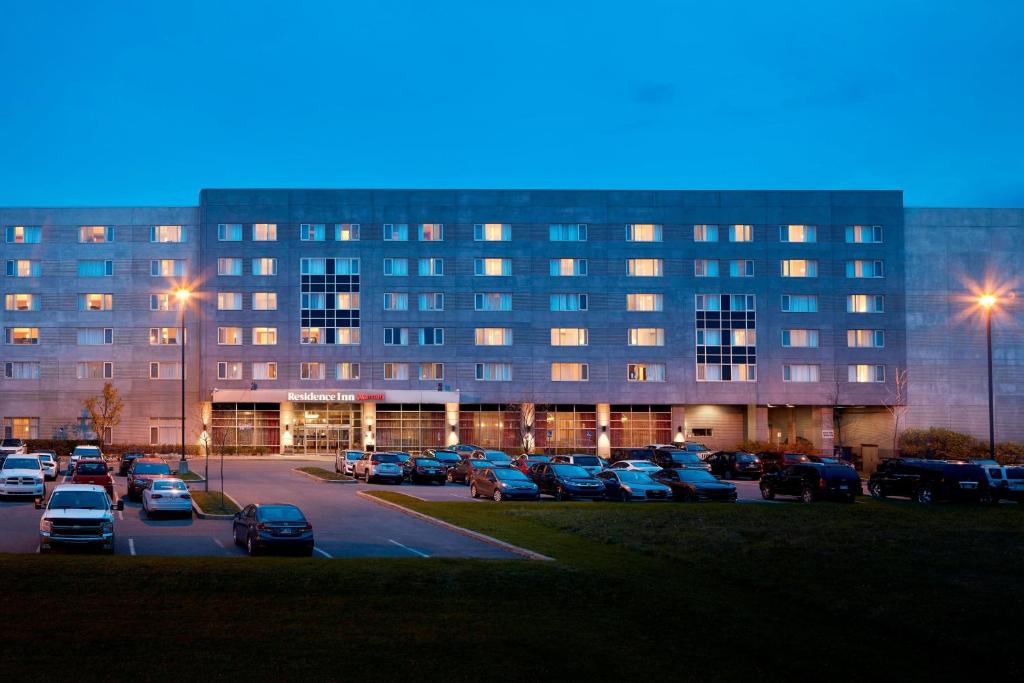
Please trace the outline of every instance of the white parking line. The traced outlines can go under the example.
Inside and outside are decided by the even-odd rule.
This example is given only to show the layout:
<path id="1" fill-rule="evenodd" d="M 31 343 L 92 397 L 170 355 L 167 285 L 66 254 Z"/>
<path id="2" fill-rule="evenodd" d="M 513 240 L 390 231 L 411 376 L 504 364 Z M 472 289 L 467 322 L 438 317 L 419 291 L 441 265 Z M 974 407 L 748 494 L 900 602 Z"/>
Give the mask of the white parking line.
<path id="1" fill-rule="evenodd" d="M 129 538 L 129 551 L 131 556 L 136 556 L 136 551 L 135 547 L 134 540 L 133 538 Z"/>
<path id="2" fill-rule="evenodd" d="M 431 557 L 427 554 L 409 547 L 392 539 L 387 539 L 391 543 L 409 551 L 421 557 L 426 558 Z"/>
<path id="3" fill-rule="evenodd" d="M 118 516 L 119 520 L 123 521 L 124 520 L 124 516 L 123 511 L 118 511 Z"/>
<path id="4" fill-rule="evenodd" d="M 333 559 L 331 555 L 325 551 L 319 548 L 314 546 L 314 551 L 320 554 L 324 557 L 328 559 Z"/>
<path id="5" fill-rule="evenodd" d="M 212 539 L 216 545 L 223 549 L 225 546 L 222 541 L 215 537 Z"/>

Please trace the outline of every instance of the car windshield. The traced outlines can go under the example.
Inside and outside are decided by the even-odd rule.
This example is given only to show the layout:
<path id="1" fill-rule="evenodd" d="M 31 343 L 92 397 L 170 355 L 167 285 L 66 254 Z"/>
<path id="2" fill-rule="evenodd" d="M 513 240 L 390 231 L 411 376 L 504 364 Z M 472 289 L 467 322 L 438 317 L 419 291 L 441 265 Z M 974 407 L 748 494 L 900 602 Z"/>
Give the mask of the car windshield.
<path id="1" fill-rule="evenodd" d="M 509 456 L 503 452 L 499 451 L 484 451 L 484 457 L 492 461 L 501 462 L 507 462 L 511 460 Z"/>
<path id="2" fill-rule="evenodd" d="M 101 492 L 97 491 L 63 490 L 65 491 L 57 490 L 51 496 L 47 509 L 104 509 L 108 506 L 106 496 Z"/>
<path id="3" fill-rule="evenodd" d="M 467 460 L 471 467 L 480 469 L 485 468 L 493 467 L 493 463 L 487 460 L 474 459 L 472 460 Z"/>
<path id="4" fill-rule="evenodd" d="M 584 455 L 582 456 L 573 456 L 574 464 L 582 466 L 599 466 L 602 464 L 600 459 L 595 456 Z"/>
<path id="5" fill-rule="evenodd" d="M 40 465 L 38 460 L 35 458 L 16 458 L 8 457 L 3 464 L 3 469 L 39 469 Z"/>
<path id="6" fill-rule="evenodd" d="M 620 481 L 627 483 L 645 484 L 654 483 L 650 476 L 644 472 L 632 470 L 625 470 L 618 473 L 618 477 Z"/>
<path id="7" fill-rule="evenodd" d="M 676 451 L 671 452 L 671 458 L 673 462 L 688 464 L 695 464 L 704 462 L 698 456 L 692 453 Z"/>
<path id="8" fill-rule="evenodd" d="M 362 452 L 355 451 L 347 452 L 345 458 L 348 460 L 357 460 L 362 458 L 363 454 Z"/>
<path id="9" fill-rule="evenodd" d="M 744 463 L 757 462 L 758 460 L 757 456 L 752 454 L 744 453 L 739 453 L 735 455 L 736 462 Z"/>
<path id="10" fill-rule="evenodd" d="M 689 452 L 700 452 L 708 450 L 703 444 L 697 443 L 687 443 L 685 446 L 685 450 Z"/>
<path id="11" fill-rule="evenodd" d="M 89 475 L 100 475 L 108 473 L 107 467 L 104 463 L 92 462 L 80 462 L 76 467 L 75 472 L 76 474 Z"/>
<path id="12" fill-rule="evenodd" d="M 558 475 L 567 477 L 590 478 L 591 475 L 585 470 L 583 468 L 576 465 L 562 464 L 557 464 L 550 466 L 553 472 Z"/>
<path id="13" fill-rule="evenodd" d="M 177 480 L 158 480 L 153 483 L 153 490 L 187 490 L 187 486 L 184 482 Z"/>
<path id="14" fill-rule="evenodd" d="M 18 439 L 4 439 L 0 445 L 0 447 L 19 447 L 23 444 L 22 440 Z"/>
<path id="15" fill-rule="evenodd" d="M 134 466 L 133 470 L 134 474 L 171 474 L 171 471 L 169 467 L 166 463 L 147 463 L 137 462 Z"/>
<path id="16" fill-rule="evenodd" d="M 679 470 L 678 473 L 681 480 L 694 482 L 709 481 L 718 481 L 715 477 L 708 472 L 703 470 Z"/>
<path id="17" fill-rule="evenodd" d="M 53 456 L 47 453 L 37 453 L 32 455 L 34 455 L 40 459 L 40 461 L 53 461 Z"/>
<path id="18" fill-rule="evenodd" d="M 434 456 L 436 460 L 449 462 L 452 461 L 457 461 L 461 460 L 458 454 L 452 451 L 435 451 Z"/>
<path id="19" fill-rule="evenodd" d="M 305 518 L 298 508 L 290 505 L 270 505 L 268 506 L 262 506 L 257 509 L 257 520 L 268 522 L 284 521 L 295 522 L 304 522 Z"/>
<path id="20" fill-rule="evenodd" d="M 379 454 L 376 454 L 370 457 L 372 462 L 387 463 L 396 463 L 400 462 L 400 458 L 398 455 L 389 453 L 383 453 Z"/>
<path id="21" fill-rule="evenodd" d="M 494 474 L 497 479 L 505 481 L 529 481 L 529 479 L 522 471 L 515 469 L 510 469 L 500 468 L 494 470 Z"/>
<path id="22" fill-rule="evenodd" d="M 427 467 L 436 467 L 440 466 L 440 462 L 438 460 L 425 458 L 420 458 L 415 460 L 416 466 Z"/>
<path id="23" fill-rule="evenodd" d="M 96 456 L 100 454 L 100 450 L 95 447 L 83 447 L 79 446 L 74 449 L 73 454 L 81 457 Z"/>

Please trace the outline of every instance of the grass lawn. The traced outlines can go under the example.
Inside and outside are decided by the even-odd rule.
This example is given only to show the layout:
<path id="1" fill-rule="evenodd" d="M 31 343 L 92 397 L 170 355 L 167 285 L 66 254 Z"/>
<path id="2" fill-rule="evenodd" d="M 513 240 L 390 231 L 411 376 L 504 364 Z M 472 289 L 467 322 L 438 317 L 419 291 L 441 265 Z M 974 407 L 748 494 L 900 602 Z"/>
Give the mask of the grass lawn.
<path id="1" fill-rule="evenodd" d="M 188 472 L 184 473 L 179 472 L 174 475 L 186 482 L 191 481 L 201 481 L 202 477 L 190 469 Z"/>
<path id="2" fill-rule="evenodd" d="M 190 490 L 193 499 L 206 514 L 233 514 L 239 511 L 240 508 L 229 498 L 225 496 L 223 499 L 223 507 L 221 504 L 221 496 L 220 491 L 202 491 Z"/>
<path id="3" fill-rule="evenodd" d="M 12 619 L 4 641 L 9 651 L 30 651 L 55 633 L 85 633 L 103 623 L 112 637 L 131 637 L 132 647 L 117 648 L 117 671 L 146 671 L 146 678 L 350 679 L 369 680 L 498 678 L 502 680 L 713 679 L 934 679 L 1019 678 L 1022 674 L 1019 635 L 1024 624 L 1024 604 L 1018 584 L 1024 556 L 1024 510 L 939 506 L 925 510 L 905 503 L 742 505 L 659 505 L 596 503 L 486 504 L 422 502 L 392 491 L 380 496 L 556 558 L 557 562 L 396 559 L 325 560 L 286 558 L 237 559 L 0 555 L 0 570 L 22 603 L 33 605 L 33 617 Z M 88 661 L 96 643 L 90 638 L 64 638 L 57 657 L 7 658 L 5 675 L 69 677 L 68 662 Z M 109 667 L 76 667 L 76 680 L 109 678 Z M 40 574 L 70 579 L 75 590 L 57 591 Z M 147 666 L 154 656 L 173 656 L 173 666 Z"/>
<path id="4" fill-rule="evenodd" d="M 296 469 L 324 480 L 335 481 L 350 481 L 354 478 L 348 475 L 341 474 L 318 467 L 301 467 Z"/>

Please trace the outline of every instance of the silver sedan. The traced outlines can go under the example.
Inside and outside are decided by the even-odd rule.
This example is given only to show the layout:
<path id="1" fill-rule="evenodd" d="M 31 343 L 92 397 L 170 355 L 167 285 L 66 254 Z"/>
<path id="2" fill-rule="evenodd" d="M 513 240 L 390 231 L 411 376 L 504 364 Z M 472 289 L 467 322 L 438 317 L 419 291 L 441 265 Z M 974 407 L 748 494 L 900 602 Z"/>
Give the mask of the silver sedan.
<path id="1" fill-rule="evenodd" d="M 152 515 L 156 513 L 174 513 L 191 515 L 192 505 L 192 499 L 186 484 L 180 479 L 172 478 L 150 480 L 143 491 L 142 496 L 142 506 L 147 515 Z"/>

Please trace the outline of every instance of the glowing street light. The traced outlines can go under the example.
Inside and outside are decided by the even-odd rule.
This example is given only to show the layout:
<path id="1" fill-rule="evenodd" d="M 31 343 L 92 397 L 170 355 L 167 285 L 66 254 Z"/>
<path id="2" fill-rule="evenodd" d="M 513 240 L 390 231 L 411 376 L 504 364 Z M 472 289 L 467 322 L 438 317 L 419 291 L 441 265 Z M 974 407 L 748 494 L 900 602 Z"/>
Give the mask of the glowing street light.
<path id="1" fill-rule="evenodd" d="M 181 313 L 180 322 L 180 337 L 179 341 L 181 349 L 181 449 L 181 457 L 179 465 L 179 472 L 184 473 L 187 469 L 186 453 L 185 402 L 185 315 L 187 303 L 191 295 L 191 291 L 181 286 L 174 292 L 175 296 L 179 303 Z"/>
<path id="2" fill-rule="evenodd" d="M 989 438 L 989 453 L 991 459 L 995 460 L 994 417 L 993 379 L 992 338 L 992 309 L 998 302 L 997 297 L 989 292 L 978 297 L 978 304 L 985 310 L 987 347 L 988 379 Z"/>

